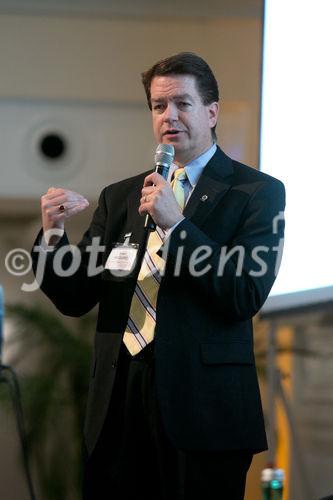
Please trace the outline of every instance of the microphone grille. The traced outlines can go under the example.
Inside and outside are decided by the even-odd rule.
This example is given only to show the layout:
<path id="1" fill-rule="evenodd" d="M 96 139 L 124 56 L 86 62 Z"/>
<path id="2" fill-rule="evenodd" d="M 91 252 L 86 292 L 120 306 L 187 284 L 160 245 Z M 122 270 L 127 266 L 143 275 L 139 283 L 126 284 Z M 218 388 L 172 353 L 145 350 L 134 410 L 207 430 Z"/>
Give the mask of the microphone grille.
<path id="1" fill-rule="evenodd" d="M 155 164 L 158 165 L 162 165 L 168 168 L 170 167 L 173 161 L 174 155 L 174 148 L 172 145 L 168 144 L 159 144 L 157 147 L 155 154 Z"/>

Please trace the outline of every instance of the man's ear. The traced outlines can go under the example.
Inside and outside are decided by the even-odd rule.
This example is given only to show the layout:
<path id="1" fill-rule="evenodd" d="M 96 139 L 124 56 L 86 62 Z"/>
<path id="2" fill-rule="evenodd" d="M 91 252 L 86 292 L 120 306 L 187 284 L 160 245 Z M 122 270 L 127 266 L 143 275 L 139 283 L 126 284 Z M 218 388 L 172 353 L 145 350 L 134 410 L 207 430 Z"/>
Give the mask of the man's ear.
<path id="1" fill-rule="evenodd" d="M 212 128 L 216 125 L 219 111 L 219 103 L 217 102 L 213 102 L 208 105 L 209 123 L 210 127 Z"/>

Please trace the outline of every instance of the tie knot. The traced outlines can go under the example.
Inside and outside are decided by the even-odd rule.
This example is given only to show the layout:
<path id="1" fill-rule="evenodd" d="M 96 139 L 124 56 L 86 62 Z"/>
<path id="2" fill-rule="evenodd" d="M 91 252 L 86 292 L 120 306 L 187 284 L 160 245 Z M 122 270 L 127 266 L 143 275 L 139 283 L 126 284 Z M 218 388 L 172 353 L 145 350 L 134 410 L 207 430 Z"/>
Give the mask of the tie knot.
<path id="1" fill-rule="evenodd" d="M 173 178 L 174 181 L 182 181 L 186 180 L 187 176 L 186 177 L 186 172 L 184 167 L 179 167 L 181 168 L 178 168 L 174 171 Z"/>

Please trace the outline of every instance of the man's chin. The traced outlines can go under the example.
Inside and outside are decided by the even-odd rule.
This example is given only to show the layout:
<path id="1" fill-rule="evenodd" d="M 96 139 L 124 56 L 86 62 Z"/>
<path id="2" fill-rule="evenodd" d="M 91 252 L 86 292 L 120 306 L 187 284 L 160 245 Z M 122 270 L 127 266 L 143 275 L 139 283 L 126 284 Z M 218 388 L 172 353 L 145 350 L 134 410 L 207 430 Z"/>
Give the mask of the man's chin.
<path id="1" fill-rule="evenodd" d="M 180 147 L 177 147 L 177 145 L 173 144 L 175 150 L 174 161 L 182 163 L 186 163 L 188 160 L 188 156 L 189 156 L 187 151 Z"/>
<path id="2" fill-rule="evenodd" d="M 170 138 L 167 136 L 163 136 L 162 139 L 162 143 L 165 144 L 169 144 L 173 146 L 175 151 L 175 155 L 174 159 L 177 161 L 181 161 L 185 154 L 186 157 L 186 149 L 183 143 L 175 138 Z"/>

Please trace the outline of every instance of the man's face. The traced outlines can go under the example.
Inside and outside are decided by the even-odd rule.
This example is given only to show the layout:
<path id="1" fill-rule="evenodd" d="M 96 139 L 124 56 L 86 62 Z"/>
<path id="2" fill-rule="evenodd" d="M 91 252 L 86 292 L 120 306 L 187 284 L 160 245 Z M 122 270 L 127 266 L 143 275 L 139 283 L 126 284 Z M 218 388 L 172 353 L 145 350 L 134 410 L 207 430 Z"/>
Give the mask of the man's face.
<path id="1" fill-rule="evenodd" d="M 217 123 L 218 109 L 218 103 L 212 103 L 208 105 L 203 104 L 197 89 L 195 78 L 190 75 L 170 75 L 166 76 L 155 76 L 151 83 L 151 101 L 154 137 L 158 143 L 172 144 L 175 149 L 175 160 L 181 163 L 188 163 L 209 148 L 212 143 L 211 128 Z"/>

